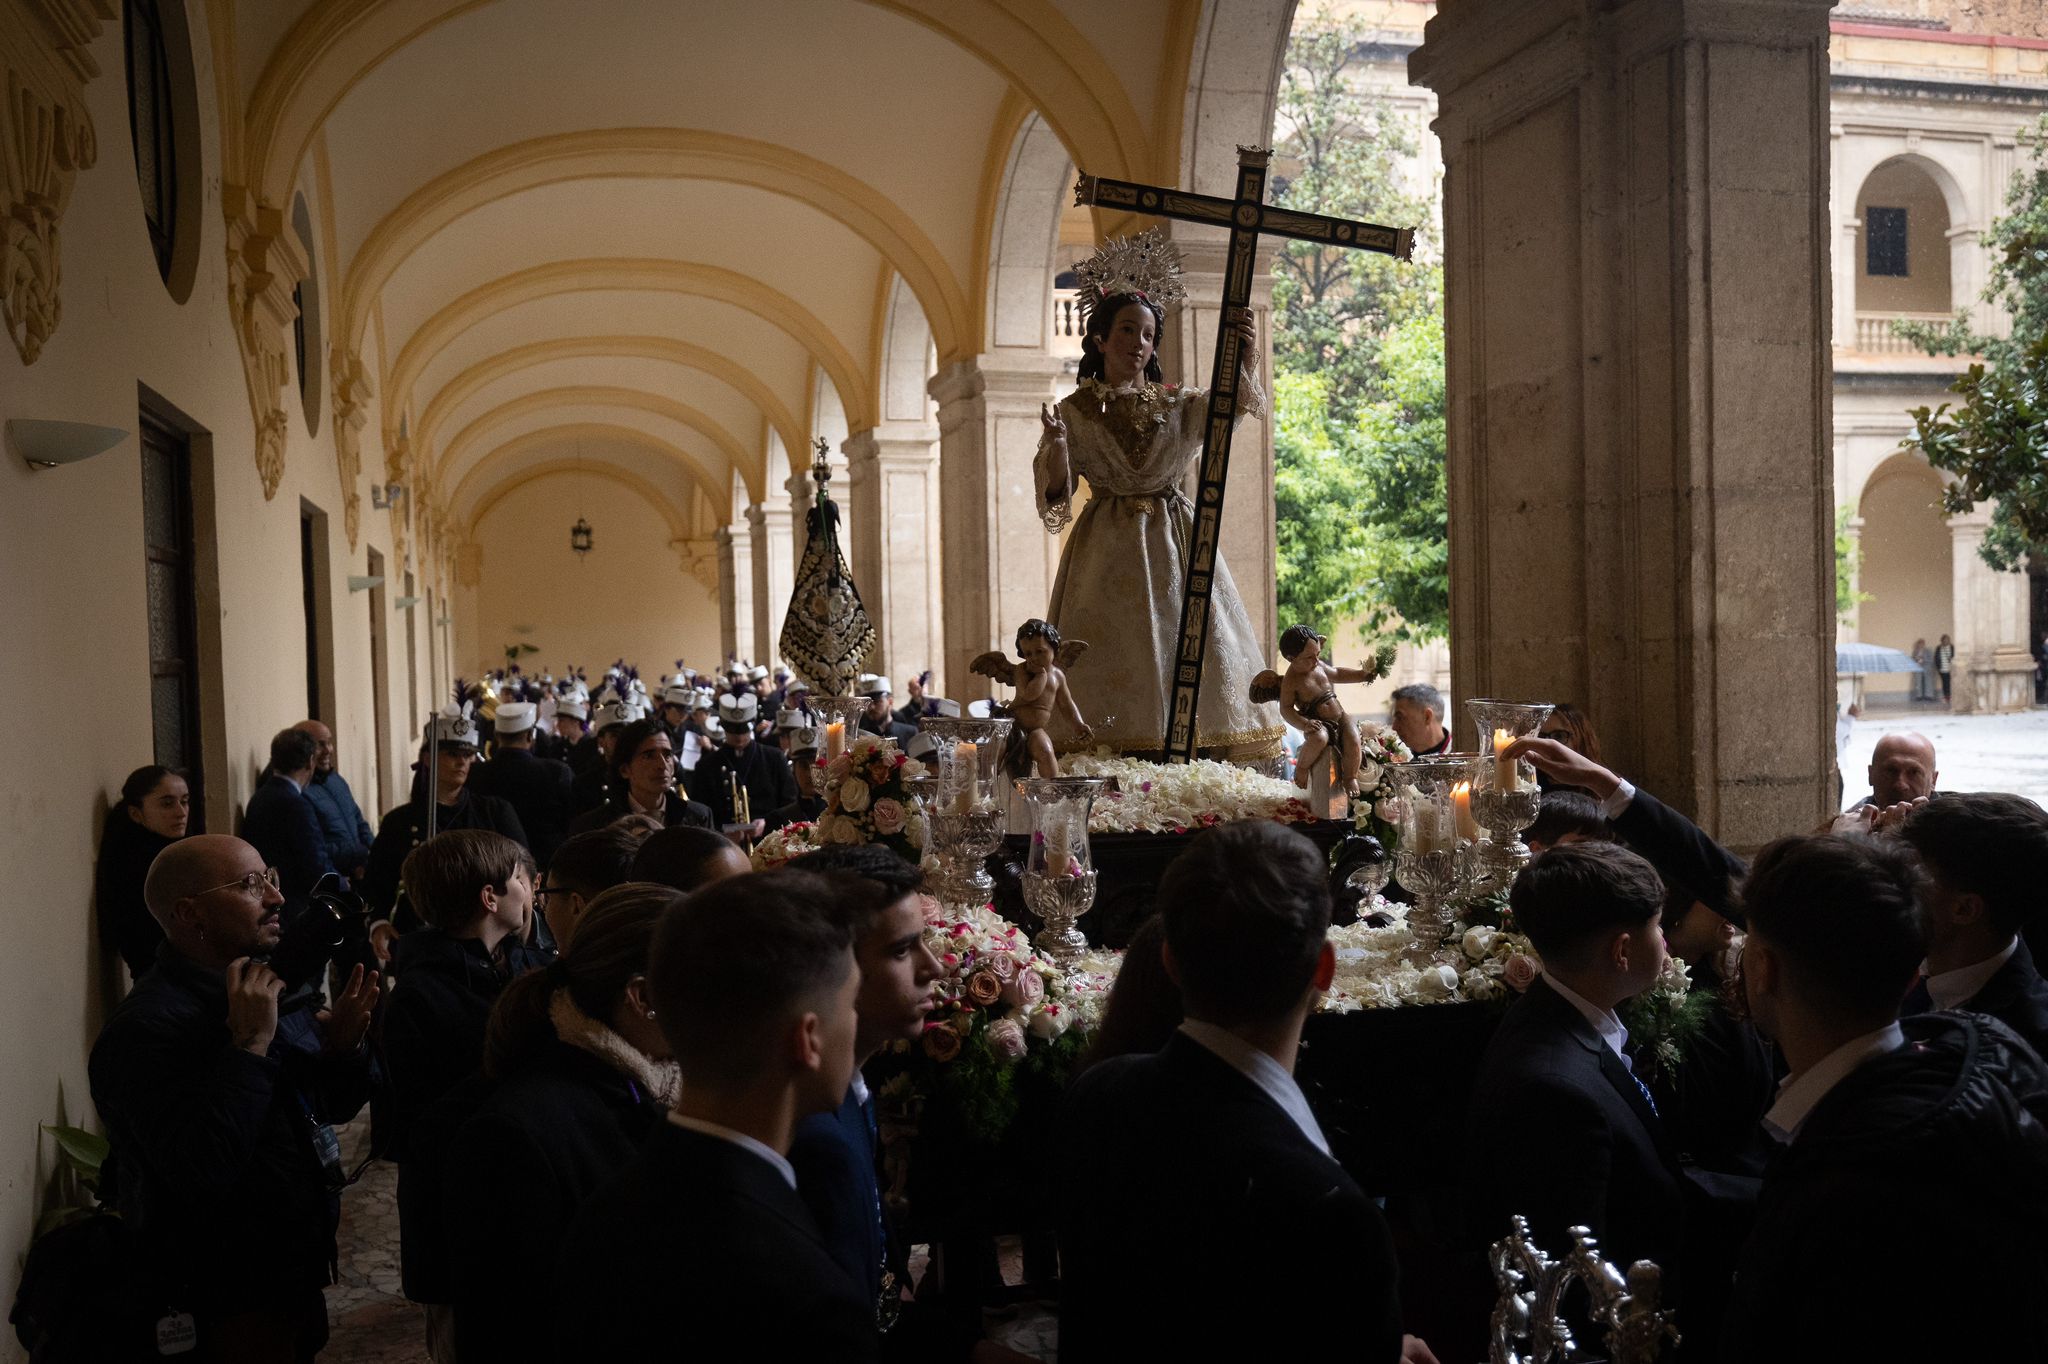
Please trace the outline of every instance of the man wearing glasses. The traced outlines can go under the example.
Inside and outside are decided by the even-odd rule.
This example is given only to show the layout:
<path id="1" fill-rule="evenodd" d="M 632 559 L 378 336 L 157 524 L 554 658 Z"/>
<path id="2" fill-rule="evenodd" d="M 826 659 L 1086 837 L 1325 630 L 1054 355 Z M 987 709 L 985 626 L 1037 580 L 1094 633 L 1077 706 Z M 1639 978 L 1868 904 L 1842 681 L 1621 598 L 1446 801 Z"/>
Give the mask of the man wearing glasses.
<path id="1" fill-rule="evenodd" d="M 92 1050 L 89 1071 L 92 1097 L 112 1141 L 121 1210 L 144 1258 L 159 1349 L 194 1340 L 192 1359 L 269 1363 L 311 1359 L 328 1337 L 323 1288 L 329 1282 L 344 1173 L 332 1125 L 355 1116 L 367 1096 L 369 1075 L 364 1039 L 379 995 L 379 975 L 357 966 L 330 1009 L 279 1012 L 282 981 L 261 961 L 281 940 L 279 879 L 251 844 L 231 836 L 205 834 L 175 843 L 156 858 L 145 882 L 145 902 L 167 936 L 156 964 L 112 1014 Z"/>

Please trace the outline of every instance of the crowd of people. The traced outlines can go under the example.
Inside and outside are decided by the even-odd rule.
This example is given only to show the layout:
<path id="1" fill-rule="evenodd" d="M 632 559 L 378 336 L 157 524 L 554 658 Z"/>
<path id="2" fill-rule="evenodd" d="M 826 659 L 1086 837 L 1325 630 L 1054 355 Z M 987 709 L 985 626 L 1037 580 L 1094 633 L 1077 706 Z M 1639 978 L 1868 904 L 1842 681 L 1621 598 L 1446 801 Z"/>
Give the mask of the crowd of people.
<path id="1" fill-rule="evenodd" d="M 650 696 L 623 667 L 596 686 L 498 679 L 484 705 L 431 722 L 409 800 L 369 828 L 316 721 L 279 733 L 239 835 L 187 835 L 189 791 L 177 772 L 138 770 L 109 818 L 98 883 L 102 934 L 137 976 L 92 1050 L 92 1095 L 113 1147 L 104 1186 L 130 1229 L 139 1320 L 213 1361 L 309 1361 L 324 1347 L 339 1203 L 351 1183 L 335 1128 L 370 1112 L 371 1154 L 397 1163 L 402 1278 L 435 1361 L 665 1358 L 743 1329 L 749 1355 L 817 1360 L 1016 1358 L 955 1313 L 932 1311 L 883 1191 L 876 1109 L 861 1067 L 887 1045 L 920 1037 L 942 967 L 926 944 L 922 870 L 879 847 L 834 847 L 755 873 L 739 843 L 817 810 L 818 725 L 799 683 L 742 666 L 708 688 L 677 674 Z M 2048 988 L 2035 964 L 2048 866 L 2048 812 L 2010 794 L 1941 792 L 1932 745 L 1904 734 L 1879 744 L 1866 799 L 1828 827 L 1787 834 L 1748 863 L 1604 763 L 1589 717 L 1564 707 L 1518 746 L 1548 787 L 1508 912 L 1541 957 L 1541 973 L 1506 1010 L 1471 1083 L 1463 1187 L 1427 1231 L 1343 1168 L 1293 1073 L 1305 1023 L 1335 969 L 1327 864 L 1310 840 L 1277 822 L 1227 823 L 1200 835 L 1167 869 L 1064 1103 L 1042 1197 L 1057 1240 L 1061 1360 L 1215 1357 L 1222 1341 L 1285 1359 L 1326 1351 L 1386 1362 L 1478 1358 L 1494 1286 L 1484 1252 L 1518 1214 L 1553 1252 L 1586 1226 L 1611 1262 L 1656 1261 L 1687 1360 L 2048 1358 Z M 1671 956 L 1713 1004 L 1680 1067 L 1643 1066 L 1619 1011 L 1662 978 Z M 375 927 L 317 978 L 285 980 L 270 964 L 288 922 L 328 889 L 361 896 Z M 863 727 L 909 746 L 946 702 L 869 677 Z M 1416 753 L 1449 747 L 1442 696 L 1414 686 L 1395 693 L 1392 722 Z M 1459 1329 L 1416 1309 L 1421 1298 L 1470 1304 Z"/>

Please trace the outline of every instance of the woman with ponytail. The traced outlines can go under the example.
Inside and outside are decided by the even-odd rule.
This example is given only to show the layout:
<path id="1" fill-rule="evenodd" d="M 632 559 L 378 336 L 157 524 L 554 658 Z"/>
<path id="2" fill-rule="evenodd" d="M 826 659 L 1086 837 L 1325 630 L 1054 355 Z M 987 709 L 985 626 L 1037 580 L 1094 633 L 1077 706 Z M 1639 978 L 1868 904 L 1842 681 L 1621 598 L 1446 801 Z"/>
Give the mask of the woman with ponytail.
<path id="1" fill-rule="evenodd" d="M 545 970 L 527 974 L 507 987 L 492 1010 L 482 1070 L 494 1088 L 449 1146 L 441 1213 L 454 1274 L 457 1357 L 473 1360 L 518 1361 L 552 1359 L 550 1332 L 534 1329 L 534 1313 L 506 1296 L 509 1287 L 549 1281 L 557 1249 L 582 1199 L 632 1158 L 680 1093 L 680 1075 L 645 994 L 648 955 L 657 923 L 685 898 L 669 887 L 628 882 L 601 893 L 589 904 L 563 954 Z"/>

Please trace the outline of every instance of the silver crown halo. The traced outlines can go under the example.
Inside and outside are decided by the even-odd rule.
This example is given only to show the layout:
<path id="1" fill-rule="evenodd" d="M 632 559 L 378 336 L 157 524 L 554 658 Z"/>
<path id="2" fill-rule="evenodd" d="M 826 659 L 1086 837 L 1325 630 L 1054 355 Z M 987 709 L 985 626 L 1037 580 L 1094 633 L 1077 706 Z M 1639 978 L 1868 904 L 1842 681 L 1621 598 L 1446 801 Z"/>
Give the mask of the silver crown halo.
<path id="1" fill-rule="evenodd" d="M 1091 257 L 1074 265 L 1079 285 L 1079 299 L 1084 321 L 1102 300 L 1122 294 L 1137 294 L 1164 312 L 1186 295 L 1182 281 L 1183 259 L 1181 249 L 1167 237 L 1163 229 L 1155 227 L 1131 236 L 1108 238 Z"/>

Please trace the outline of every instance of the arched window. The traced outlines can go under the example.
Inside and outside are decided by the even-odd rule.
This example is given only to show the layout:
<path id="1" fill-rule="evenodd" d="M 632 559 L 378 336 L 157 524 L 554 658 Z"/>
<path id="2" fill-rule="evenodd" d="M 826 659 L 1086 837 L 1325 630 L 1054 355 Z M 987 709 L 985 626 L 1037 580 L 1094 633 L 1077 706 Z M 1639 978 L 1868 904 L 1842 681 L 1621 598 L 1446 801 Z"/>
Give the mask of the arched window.
<path id="1" fill-rule="evenodd" d="M 1857 211 L 1862 224 L 1856 268 L 1856 308 L 1860 314 L 1880 315 L 1883 320 L 1899 317 L 1947 317 L 1952 311 L 1949 206 L 1941 188 L 1924 164 L 1905 158 L 1885 162 L 1868 176 L 1858 192 Z"/>
<path id="2" fill-rule="evenodd" d="M 171 81 L 163 18 L 157 0 L 125 0 L 125 61 L 129 99 L 129 119 L 137 176 L 148 231 L 161 278 L 168 283 L 174 254 L 178 213 L 178 171 Z"/>

